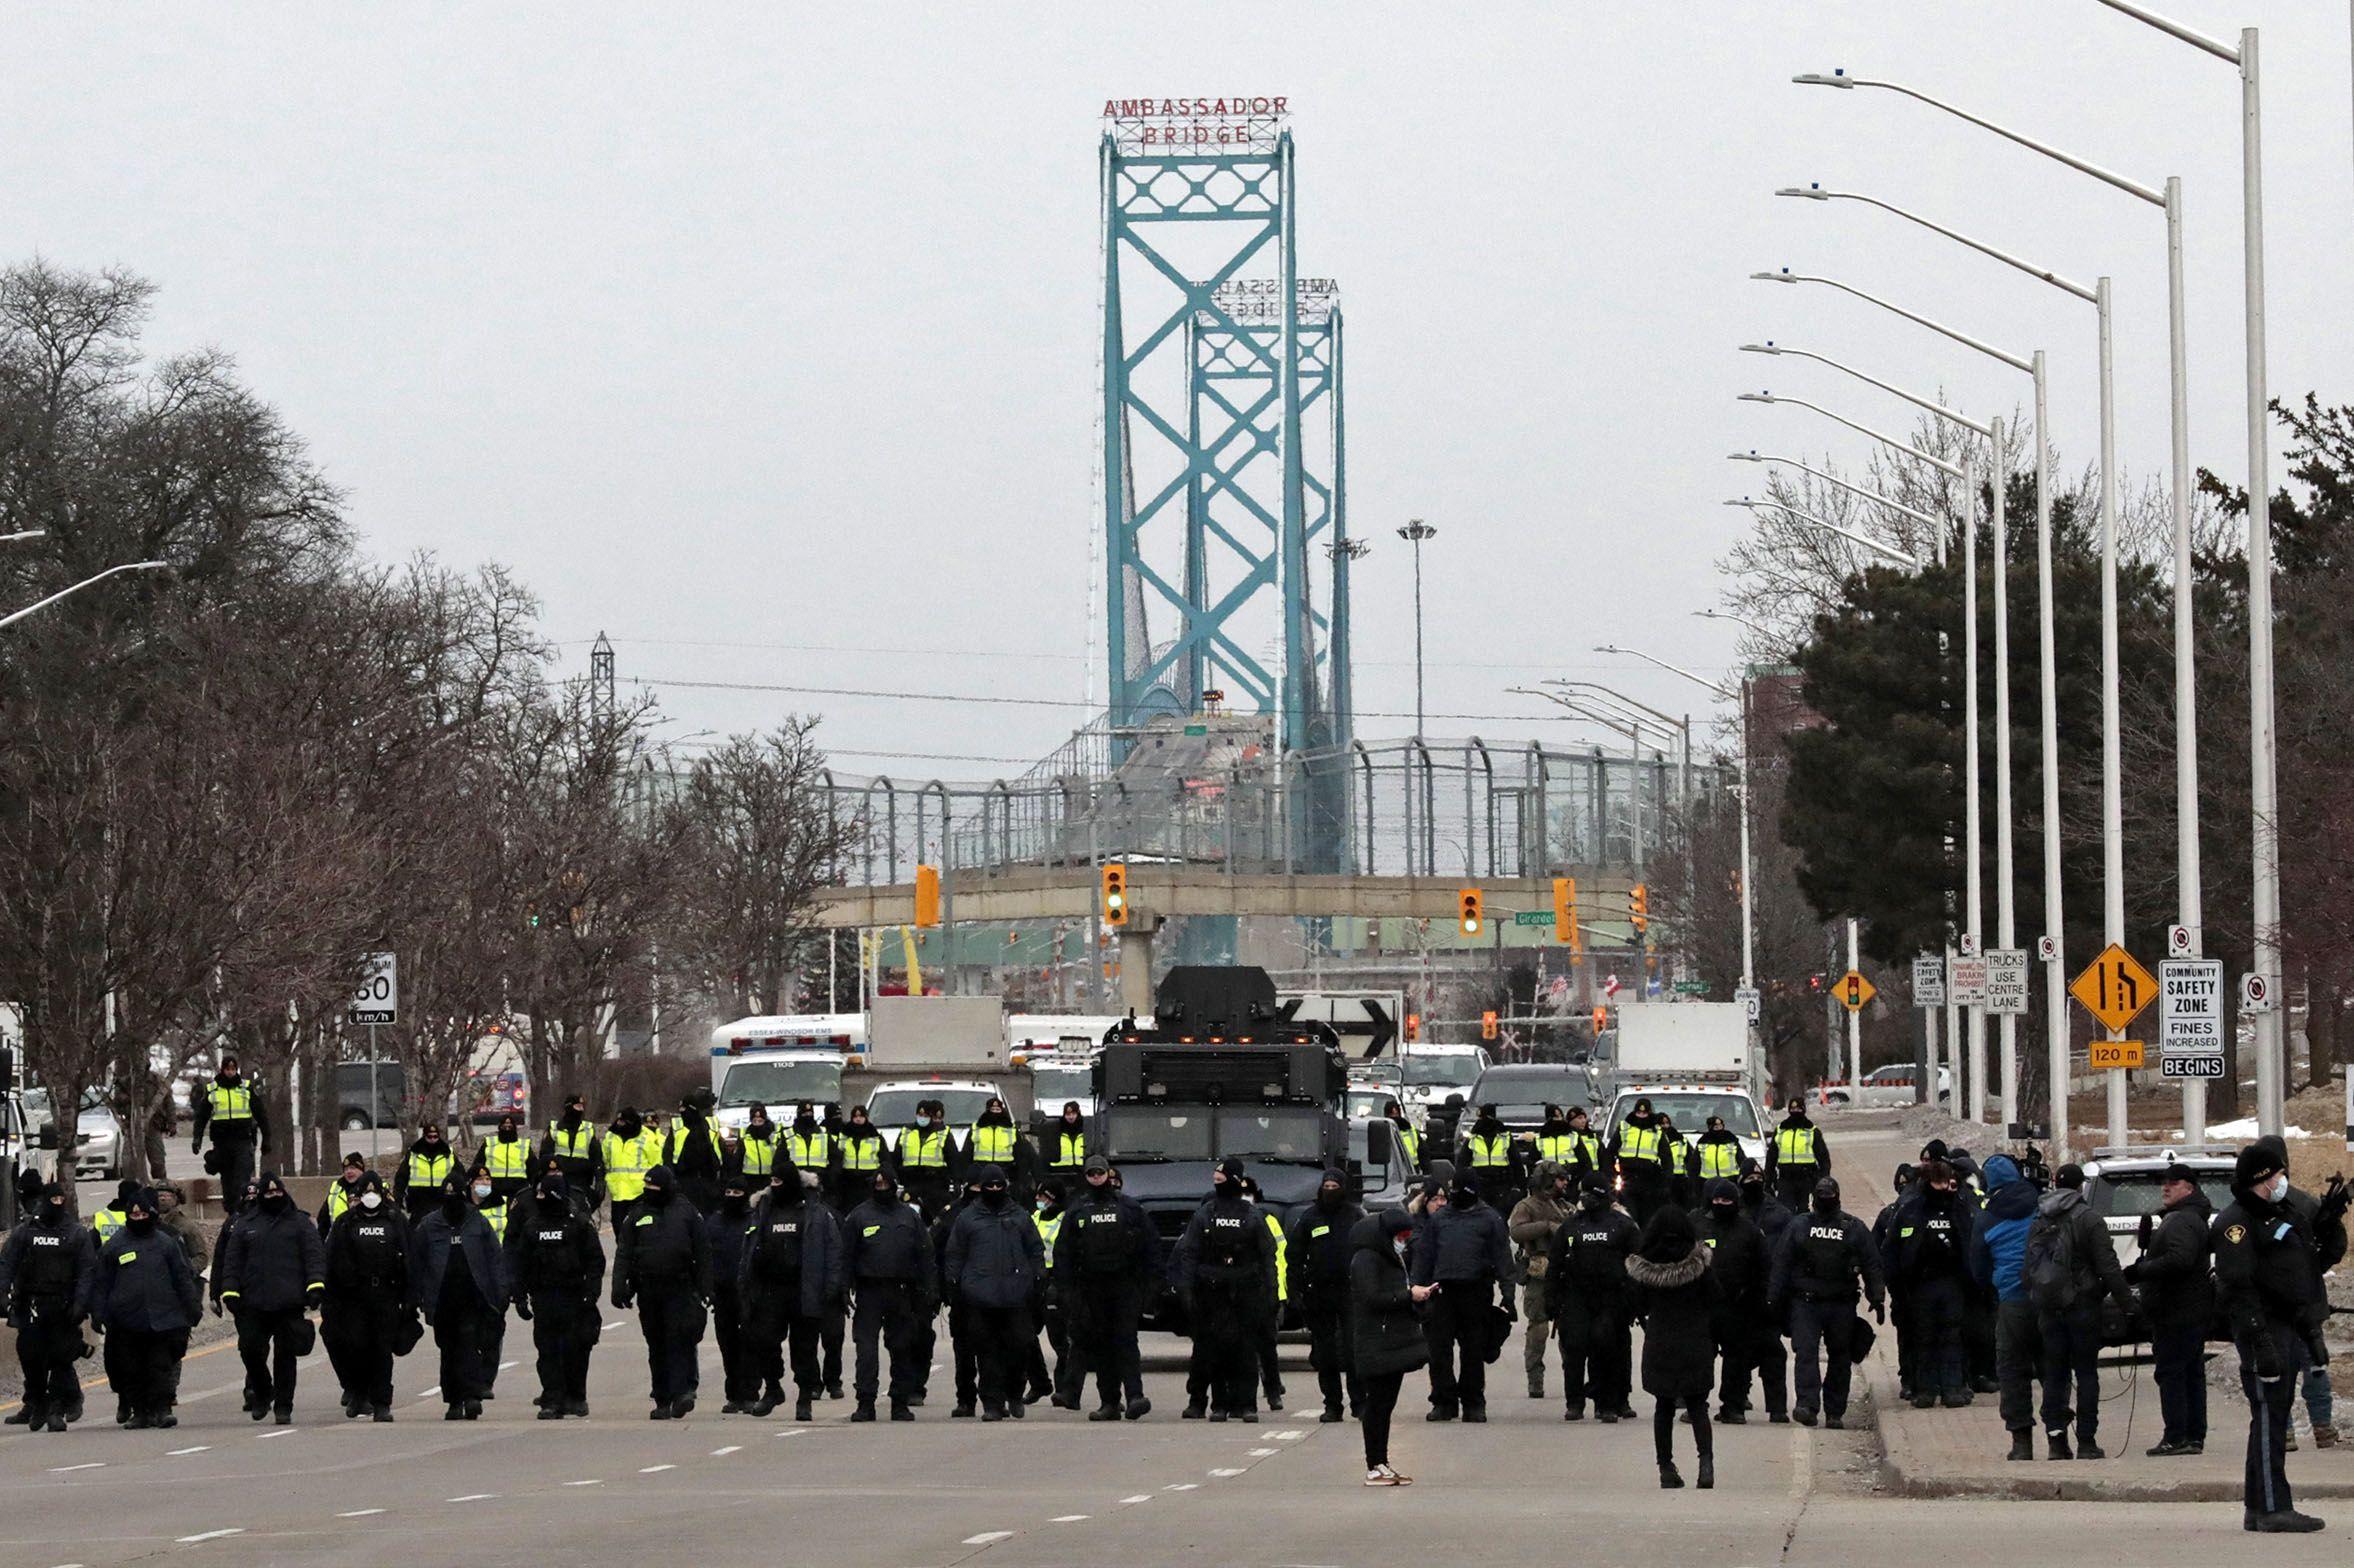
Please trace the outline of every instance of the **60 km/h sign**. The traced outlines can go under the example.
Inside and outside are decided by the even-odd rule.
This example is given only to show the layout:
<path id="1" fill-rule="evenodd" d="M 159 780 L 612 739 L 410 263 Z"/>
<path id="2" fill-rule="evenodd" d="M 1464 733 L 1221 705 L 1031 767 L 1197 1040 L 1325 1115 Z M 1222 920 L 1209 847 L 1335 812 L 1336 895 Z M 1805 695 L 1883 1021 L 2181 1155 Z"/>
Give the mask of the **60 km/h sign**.
<path id="1" fill-rule="evenodd" d="M 347 1020 L 352 1026 L 397 1024 L 398 1008 L 397 960 L 394 953 L 384 952 L 369 955 L 363 971 L 363 977 L 347 1008 Z"/>

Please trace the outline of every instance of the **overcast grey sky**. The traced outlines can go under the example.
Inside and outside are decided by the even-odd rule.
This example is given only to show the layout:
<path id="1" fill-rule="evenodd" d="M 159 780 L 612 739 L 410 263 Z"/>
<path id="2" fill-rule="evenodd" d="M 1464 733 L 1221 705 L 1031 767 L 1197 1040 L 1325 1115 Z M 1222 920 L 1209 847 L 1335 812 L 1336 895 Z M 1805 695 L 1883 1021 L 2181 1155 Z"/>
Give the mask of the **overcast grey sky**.
<path id="1" fill-rule="evenodd" d="M 1624 4 L 10 6 L 0 55 L 0 254 L 139 269 L 162 285 L 154 345 L 230 348 L 350 493 L 350 514 L 376 554 L 499 559 L 544 596 L 547 627 L 584 661 L 601 627 L 627 676 L 1033 696 L 1075 703 L 1100 686 L 1085 657 L 1095 527 L 1099 112 L 1107 96 L 1285 93 L 1299 150 L 1302 270 L 1340 278 L 1349 333 L 1350 514 L 1376 545 L 1358 571 L 1359 709 L 1411 711 L 1411 614 L 1405 549 L 1391 530 L 1421 514 L 1441 530 L 1426 558 L 1433 732 L 1540 732 L 1503 688 L 1616 663 L 1587 651 L 1601 640 L 1721 668 L 1730 631 L 1688 613 L 1716 600 L 1715 562 L 1742 516 L 1717 504 L 1758 485 L 1736 447 L 1862 456 L 1861 440 L 1790 410 L 1732 401 L 1740 389 L 1814 396 L 1870 422 L 1904 423 L 1903 409 L 1822 370 L 1769 370 L 1733 346 L 1752 337 L 1802 344 L 2007 412 L 2025 383 L 1826 291 L 1744 281 L 1755 269 L 1824 270 L 2052 361 L 2055 440 L 2071 470 L 2095 454 L 2090 308 L 1857 205 L 1775 201 L 1782 183 L 1827 182 L 1901 201 L 2117 291 L 2122 458 L 2129 475 L 2162 474 L 2167 460 L 2162 222 L 2151 208 L 1892 95 L 1789 85 L 1792 72 L 1835 67 L 1903 79 L 2154 183 L 2187 181 L 2194 460 L 2243 477 L 2237 76 L 2223 65 L 2088 0 L 1635 0 Z M 2348 16 L 2337 0 L 2166 0 L 2206 30 L 2265 28 L 2274 389 L 2354 400 L 2354 131 L 2349 129 Z M 758 727 L 789 707 L 817 707 L 850 769 L 988 777 L 1059 742 L 1078 708 L 665 690 L 673 734 Z M 1638 696 L 1682 707 L 1689 693 L 1636 667 L 1623 683 Z"/>

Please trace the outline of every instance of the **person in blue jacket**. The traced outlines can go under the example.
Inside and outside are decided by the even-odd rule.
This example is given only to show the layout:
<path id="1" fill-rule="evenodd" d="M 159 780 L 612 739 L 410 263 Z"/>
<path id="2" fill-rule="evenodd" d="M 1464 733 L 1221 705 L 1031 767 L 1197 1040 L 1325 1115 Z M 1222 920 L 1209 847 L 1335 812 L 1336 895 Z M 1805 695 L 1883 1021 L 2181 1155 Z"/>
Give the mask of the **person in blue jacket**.
<path id="1" fill-rule="evenodd" d="M 2041 1355 L 2036 1309 L 2028 1297 L 2022 1277 L 2024 1250 L 2040 1193 L 2008 1155 L 1990 1155 L 1981 1168 L 1989 1195 L 1970 1245 L 1971 1272 L 1980 1285 L 1995 1292 L 1997 1368 L 2001 1417 L 2012 1438 L 2010 1460 L 2033 1460 L 2034 1380 Z"/>

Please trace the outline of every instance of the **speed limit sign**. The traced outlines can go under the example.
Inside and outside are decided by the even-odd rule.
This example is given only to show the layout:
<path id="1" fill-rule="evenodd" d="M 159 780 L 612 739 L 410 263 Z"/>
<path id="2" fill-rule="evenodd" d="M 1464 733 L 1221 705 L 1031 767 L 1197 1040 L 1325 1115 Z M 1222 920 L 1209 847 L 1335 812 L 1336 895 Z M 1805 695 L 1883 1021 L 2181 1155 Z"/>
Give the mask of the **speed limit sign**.
<path id="1" fill-rule="evenodd" d="M 397 1022 L 398 1004 L 397 962 L 395 953 L 381 952 L 368 955 L 363 970 L 363 977 L 347 1009 L 347 1021 L 353 1025 L 389 1025 Z"/>

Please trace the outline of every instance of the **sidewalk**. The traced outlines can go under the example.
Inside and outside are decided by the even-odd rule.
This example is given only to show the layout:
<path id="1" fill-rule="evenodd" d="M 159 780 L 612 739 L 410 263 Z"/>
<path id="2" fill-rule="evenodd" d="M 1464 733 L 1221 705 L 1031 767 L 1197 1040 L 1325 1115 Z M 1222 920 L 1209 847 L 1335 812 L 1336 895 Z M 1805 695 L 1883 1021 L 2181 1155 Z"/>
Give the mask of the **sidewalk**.
<path id="1" fill-rule="evenodd" d="M 2203 1455 L 2157 1459 L 2144 1454 L 2160 1437 L 2160 1409 L 2150 1365 L 2104 1365 L 2098 1439 L 2109 1457 L 2096 1461 L 2050 1461 L 2041 1429 L 2035 1434 L 2036 1460 L 2008 1461 L 2010 1441 L 1993 1394 L 1979 1395 L 1969 1408 L 1917 1410 L 1898 1398 L 1894 1333 L 1883 1329 L 1857 1377 L 1870 1393 L 1882 1455 L 1882 1483 L 1893 1494 L 1921 1498 L 1994 1497 L 2028 1500 L 2123 1502 L 2239 1502 L 2242 1493 L 2248 1408 L 2238 1389 L 2236 1353 L 2227 1345 L 2210 1345 L 2208 1437 Z M 1841 1158 L 1849 1210 L 1869 1216 L 1887 1201 L 1886 1171 L 1916 1153 L 1919 1143 L 1865 1113 L 1856 1113 L 1842 1139 L 1838 1122 L 1825 1123 Z M 2354 1498 L 2354 1443 L 2323 1451 L 2314 1446 L 2297 1411 L 2301 1448 L 2287 1457 L 2290 1480 L 2299 1497 Z"/>

